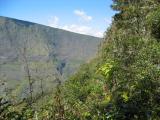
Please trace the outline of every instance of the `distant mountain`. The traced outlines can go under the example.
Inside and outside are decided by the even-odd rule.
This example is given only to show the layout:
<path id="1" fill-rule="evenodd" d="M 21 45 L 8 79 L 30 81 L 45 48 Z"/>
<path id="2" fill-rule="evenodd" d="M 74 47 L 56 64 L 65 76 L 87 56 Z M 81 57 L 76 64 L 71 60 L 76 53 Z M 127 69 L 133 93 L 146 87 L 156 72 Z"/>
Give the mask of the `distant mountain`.
<path id="1" fill-rule="evenodd" d="M 4 86 L 6 87 L 1 87 L 1 91 L 4 91 L 5 88 L 11 88 L 12 94 L 15 90 L 15 85 L 17 91 L 19 91 L 18 95 L 25 96 L 28 86 L 26 70 L 26 63 L 28 64 L 32 79 L 33 79 L 36 91 L 39 90 L 39 79 L 43 80 L 45 88 L 49 89 L 56 85 L 57 80 L 63 81 L 76 71 L 80 64 L 82 64 L 88 61 L 93 58 L 96 54 L 98 50 L 98 46 L 102 39 L 100 38 L 75 33 L 71 32 L 38 24 L 24 21 L 5 17 L 0 17 L 0 81 L 5 82 Z M 24 56 L 27 60 L 25 62 Z"/>

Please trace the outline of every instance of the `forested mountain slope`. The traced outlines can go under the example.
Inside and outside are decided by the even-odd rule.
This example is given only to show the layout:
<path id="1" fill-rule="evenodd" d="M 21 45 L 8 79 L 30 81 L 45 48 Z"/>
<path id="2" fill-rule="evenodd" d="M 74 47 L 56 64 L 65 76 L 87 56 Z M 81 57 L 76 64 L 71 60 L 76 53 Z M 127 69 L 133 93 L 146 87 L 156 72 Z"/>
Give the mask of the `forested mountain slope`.
<path id="1" fill-rule="evenodd" d="M 13 89 L 17 86 L 18 91 L 17 95 L 22 93 L 28 89 L 28 76 L 31 76 L 32 81 L 35 89 L 39 89 L 39 82 L 38 80 L 42 79 L 44 83 L 45 88 L 53 88 L 57 82 L 57 77 L 61 81 L 63 81 L 76 71 L 80 64 L 87 62 L 92 58 L 94 58 L 98 50 L 98 46 L 102 39 L 95 37 L 74 33 L 59 29 L 41 25 L 34 23 L 19 20 L 5 17 L 0 17 L 0 78 L 1 82 L 5 82 L 6 87 L 9 89 Z M 29 70 L 29 74 L 27 73 L 27 69 Z M 2 86 L 2 92 L 4 89 Z"/>

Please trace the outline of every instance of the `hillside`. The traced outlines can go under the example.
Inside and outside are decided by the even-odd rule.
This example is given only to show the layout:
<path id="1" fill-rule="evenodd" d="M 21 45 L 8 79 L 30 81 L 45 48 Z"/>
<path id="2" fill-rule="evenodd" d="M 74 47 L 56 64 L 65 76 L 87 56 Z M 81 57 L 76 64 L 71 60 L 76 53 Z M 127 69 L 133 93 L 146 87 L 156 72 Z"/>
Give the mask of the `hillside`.
<path id="1" fill-rule="evenodd" d="M 98 45 L 102 39 L 94 37 L 70 32 L 63 30 L 42 25 L 34 23 L 19 20 L 5 17 L 0 17 L 0 80 L 5 82 L 5 86 L 12 90 L 16 85 L 20 95 L 28 89 L 27 75 L 26 68 L 26 63 L 28 64 L 31 76 L 35 85 L 34 89 L 39 89 L 39 78 L 43 79 L 46 88 L 53 88 L 57 82 L 57 79 L 61 81 L 65 80 L 69 76 L 75 72 L 79 66 L 79 65 L 84 63 L 95 57 L 98 50 Z M 1 91 L 4 91 L 4 88 L 1 88 Z M 55 78 L 53 81 L 53 77 Z M 25 61 L 24 56 L 26 59 Z"/>

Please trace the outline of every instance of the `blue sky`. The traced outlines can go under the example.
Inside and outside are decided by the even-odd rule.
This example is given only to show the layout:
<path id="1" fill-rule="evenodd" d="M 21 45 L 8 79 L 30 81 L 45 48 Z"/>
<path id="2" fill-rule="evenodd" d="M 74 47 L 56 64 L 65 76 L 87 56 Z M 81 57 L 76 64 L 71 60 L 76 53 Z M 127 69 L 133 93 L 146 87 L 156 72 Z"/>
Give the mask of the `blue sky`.
<path id="1" fill-rule="evenodd" d="M 111 22 L 112 17 L 115 13 L 110 7 L 111 3 L 112 5 L 112 0 L 0 0 L 0 16 L 12 17 L 13 18 L 29 21 L 41 24 L 53 27 L 55 27 L 67 30 L 84 34 L 88 34 L 90 35 L 102 37 L 103 33 L 109 25 Z"/>

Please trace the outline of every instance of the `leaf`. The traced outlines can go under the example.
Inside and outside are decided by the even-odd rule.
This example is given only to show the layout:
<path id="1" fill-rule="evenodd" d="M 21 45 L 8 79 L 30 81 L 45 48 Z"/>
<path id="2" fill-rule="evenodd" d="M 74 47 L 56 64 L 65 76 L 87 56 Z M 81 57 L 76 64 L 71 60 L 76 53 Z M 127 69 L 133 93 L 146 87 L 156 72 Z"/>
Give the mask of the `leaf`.
<path id="1" fill-rule="evenodd" d="M 125 102 L 127 102 L 129 100 L 128 93 L 127 92 L 123 92 L 122 97 Z"/>

